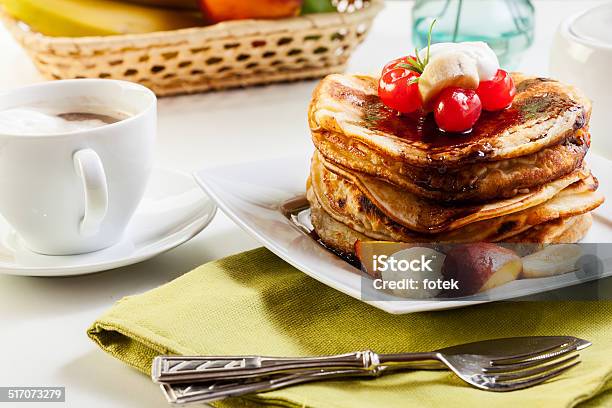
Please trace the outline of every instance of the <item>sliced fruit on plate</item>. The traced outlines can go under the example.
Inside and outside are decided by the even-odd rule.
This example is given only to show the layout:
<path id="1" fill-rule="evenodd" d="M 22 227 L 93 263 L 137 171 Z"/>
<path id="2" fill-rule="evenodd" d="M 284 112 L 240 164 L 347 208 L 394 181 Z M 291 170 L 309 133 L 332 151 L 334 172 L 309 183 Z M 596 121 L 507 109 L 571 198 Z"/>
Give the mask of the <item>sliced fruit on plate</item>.
<path id="1" fill-rule="evenodd" d="M 361 264 L 363 270 L 370 276 L 376 279 L 380 278 L 385 282 L 392 282 L 399 283 L 403 280 L 411 280 L 417 283 L 412 287 L 391 287 L 384 290 L 394 295 L 405 298 L 418 299 L 434 298 L 442 291 L 437 287 L 427 287 L 425 281 L 435 282 L 438 280 L 442 281 L 442 267 L 445 258 L 445 254 L 435 249 L 438 245 L 417 243 L 407 243 L 383 241 L 355 241 L 355 252 Z"/>
<path id="2" fill-rule="evenodd" d="M 557 244 L 548 246 L 542 250 L 527 256 L 523 257 L 523 270 L 521 276 L 524 278 L 543 278 L 563 274 L 577 270 L 577 262 L 583 254 L 583 250 L 580 245 L 572 244 Z"/>
<path id="3" fill-rule="evenodd" d="M 450 291 L 447 294 L 453 297 L 471 295 L 479 292 L 483 292 L 502 285 L 517 279 L 522 271 L 522 262 L 520 257 L 512 250 L 490 243 L 475 243 L 456 246 L 447 252 L 445 262 L 442 269 L 442 274 L 446 280 L 454 280 L 458 282 L 458 289 Z"/>
<path id="4" fill-rule="evenodd" d="M 442 281 L 443 277 L 441 271 L 445 258 L 444 254 L 431 248 L 420 246 L 416 246 L 393 253 L 391 256 L 398 263 L 396 268 L 388 268 L 381 272 L 381 277 L 383 281 L 390 281 L 399 282 L 405 279 L 413 280 L 414 285 L 409 287 L 390 289 L 389 292 L 399 297 L 415 299 L 426 299 L 433 298 L 439 295 L 442 289 L 436 285 L 428 286 L 426 282 L 433 282 Z M 415 266 L 404 270 L 399 267 L 399 262 L 412 263 L 416 262 Z"/>
<path id="5" fill-rule="evenodd" d="M 376 278 L 380 277 L 380 273 L 375 271 L 373 267 L 373 260 L 374 256 L 379 256 L 384 255 L 389 256 L 400 251 L 415 247 L 422 247 L 426 245 L 422 244 L 408 243 L 384 241 L 355 241 L 355 253 L 362 265 L 362 267 L 367 274 Z"/>

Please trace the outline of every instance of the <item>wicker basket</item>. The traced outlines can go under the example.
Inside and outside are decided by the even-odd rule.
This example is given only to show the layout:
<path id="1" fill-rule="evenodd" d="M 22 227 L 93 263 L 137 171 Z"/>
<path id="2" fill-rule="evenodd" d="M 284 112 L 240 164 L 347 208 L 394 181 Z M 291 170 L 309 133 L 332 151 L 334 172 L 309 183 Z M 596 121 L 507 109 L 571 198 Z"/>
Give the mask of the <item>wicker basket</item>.
<path id="1" fill-rule="evenodd" d="M 319 77 L 343 70 L 351 53 L 366 35 L 375 16 L 382 9 L 382 0 L 372 0 L 366 8 L 352 13 L 335 13 L 315 14 L 279 20 L 249 20 L 225 22 L 209 26 L 143 34 L 99 37 L 51 37 L 32 32 L 3 12 L 2 16 L 6 26 L 31 57 L 40 72 L 49 79 L 84 78 L 110 78 L 134 81 L 149 87 L 160 96 Z"/>

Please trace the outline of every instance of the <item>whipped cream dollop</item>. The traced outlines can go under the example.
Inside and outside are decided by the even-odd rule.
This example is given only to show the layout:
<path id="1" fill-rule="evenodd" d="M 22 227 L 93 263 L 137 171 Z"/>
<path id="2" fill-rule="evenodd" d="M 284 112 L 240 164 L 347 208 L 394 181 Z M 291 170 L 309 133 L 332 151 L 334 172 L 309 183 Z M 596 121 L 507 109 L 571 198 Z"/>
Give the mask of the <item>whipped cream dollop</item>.
<path id="1" fill-rule="evenodd" d="M 464 42 L 462 43 L 440 43 L 431 45 L 429 59 L 419 79 L 418 85 L 423 104 L 426 110 L 432 110 L 432 105 L 438 96 L 445 88 L 454 87 L 476 90 L 481 82 L 492 80 L 499 69 L 499 62 L 493 50 L 484 42 Z M 425 60 L 427 53 L 427 48 L 419 51 L 420 60 Z"/>
<path id="2" fill-rule="evenodd" d="M 480 81 L 488 81 L 493 79 L 500 67 L 498 59 L 494 51 L 484 42 L 471 42 L 451 43 L 448 42 L 444 43 L 438 43 L 430 45 L 430 63 L 434 60 L 449 54 L 461 53 L 470 59 L 476 67 Z M 424 59 L 427 54 L 427 47 L 419 51 L 419 58 Z"/>

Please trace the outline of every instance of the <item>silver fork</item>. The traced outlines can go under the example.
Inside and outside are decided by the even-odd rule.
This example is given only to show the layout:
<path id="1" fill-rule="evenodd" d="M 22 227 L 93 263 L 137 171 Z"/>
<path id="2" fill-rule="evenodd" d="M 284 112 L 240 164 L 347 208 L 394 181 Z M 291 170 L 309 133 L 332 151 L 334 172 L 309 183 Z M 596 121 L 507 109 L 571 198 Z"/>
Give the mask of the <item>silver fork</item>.
<path id="1" fill-rule="evenodd" d="M 450 369 L 470 385 L 489 391 L 510 391 L 533 386 L 559 375 L 579 362 L 577 351 L 592 345 L 588 341 L 568 336 L 549 337 L 525 337 L 489 340 L 450 347 L 431 352 L 421 353 L 377 354 L 369 350 L 360 352 L 329 356 L 297 358 L 250 356 L 214 357 L 195 357 L 159 356 L 153 361 L 152 376 L 154 381 L 160 383 L 169 401 L 174 403 L 209 402 L 229 397 L 267 391 L 311 381 L 349 377 L 376 377 L 388 372 L 410 369 Z"/>

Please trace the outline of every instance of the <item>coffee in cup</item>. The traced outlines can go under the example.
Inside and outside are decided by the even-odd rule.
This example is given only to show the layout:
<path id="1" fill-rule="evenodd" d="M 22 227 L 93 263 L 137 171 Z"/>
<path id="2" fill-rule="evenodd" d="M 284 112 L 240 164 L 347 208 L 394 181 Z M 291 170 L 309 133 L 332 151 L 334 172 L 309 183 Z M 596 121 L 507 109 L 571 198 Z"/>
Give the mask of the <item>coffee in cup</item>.
<path id="1" fill-rule="evenodd" d="M 17 232 L 27 247 L 36 252 L 51 255 L 69 255 L 95 251 L 111 246 L 120 240 L 143 195 L 152 168 L 156 126 L 156 96 L 148 89 L 135 83 L 103 79 L 80 79 L 47 82 L 0 93 L 0 213 Z"/>

